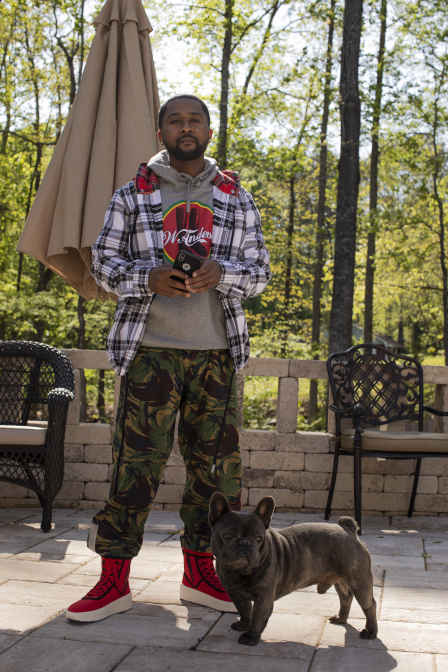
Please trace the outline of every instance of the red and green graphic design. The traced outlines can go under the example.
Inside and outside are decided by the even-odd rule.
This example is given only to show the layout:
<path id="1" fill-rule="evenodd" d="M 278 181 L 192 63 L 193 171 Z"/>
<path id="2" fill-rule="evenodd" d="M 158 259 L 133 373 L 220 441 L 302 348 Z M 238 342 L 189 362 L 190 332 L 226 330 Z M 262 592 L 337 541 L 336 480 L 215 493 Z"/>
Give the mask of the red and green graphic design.
<path id="1" fill-rule="evenodd" d="M 180 201 L 172 205 L 163 215 L 163 238 L 164 256 L 172 263 L 177 255 L 179 247 L 183 247 L 204 258 L 209 257 L 211 246 L 213 222 L 213 208 L 199 202 L 191 202 L 188 213 L 186 201 Z"/>

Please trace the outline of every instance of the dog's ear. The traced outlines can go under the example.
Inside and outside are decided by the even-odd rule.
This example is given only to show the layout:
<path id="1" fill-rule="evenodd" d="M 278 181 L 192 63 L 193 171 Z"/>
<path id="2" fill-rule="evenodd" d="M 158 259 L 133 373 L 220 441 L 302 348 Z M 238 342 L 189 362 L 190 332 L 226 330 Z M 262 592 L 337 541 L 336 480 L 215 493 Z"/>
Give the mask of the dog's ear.
<path id="1" fill-rule="evenodd" d="M 227 499 L 223 494 L 219 492 L 215 492 L 212 496 L 209 503 L 209 521 L 210 527 L 213 527 L 222 515 L 231 511 L 230 506 Z"/>
<path id="2" fill-rule="evenodd" d="M 270 526 L 271 518 L 275 507 L 275 503 L 273 497 L 267 496 L 262 499 L 258 504 L 256 508 L 255 513 L 262 519 L 266 529 Z"/>

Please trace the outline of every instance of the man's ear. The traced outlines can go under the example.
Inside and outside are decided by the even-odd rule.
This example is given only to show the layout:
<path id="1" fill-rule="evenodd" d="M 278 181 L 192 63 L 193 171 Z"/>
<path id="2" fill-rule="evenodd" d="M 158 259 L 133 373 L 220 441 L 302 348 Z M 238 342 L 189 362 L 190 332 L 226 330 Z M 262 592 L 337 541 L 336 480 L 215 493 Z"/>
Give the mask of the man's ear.
<path id="1" fill-rule="evenodd" d="M 165 144 L 163 142 L 161 131 L 162 130 L 158 129 L 157 134 L 158 139 L 161 145 Z"/>
<path id="2" fill-rule="evenodd" d="M 275 507 L 275 503 L 272 497 L 269 496 L 262 499 L 258 504 L 256 508 L 255 512 L 262 520 L 264 524 L 266 529 L 270 526 L 271 518 Z"/>
<path id="3" fill-rule="evenodd" d="M 209 139 L 211 139 L 213 135 L 213 131 L 210 127 L 209 132 Z"/>
<path id="4" fill-rule="evenodd" d="M 227 499 L 223 494 L 219 492 L 215 492 L 212 496 L 209 503 L 209 521 L 210 527 L 213 527 L 219 519 L 226 513 L 231 512 L 230 506 Z"/>

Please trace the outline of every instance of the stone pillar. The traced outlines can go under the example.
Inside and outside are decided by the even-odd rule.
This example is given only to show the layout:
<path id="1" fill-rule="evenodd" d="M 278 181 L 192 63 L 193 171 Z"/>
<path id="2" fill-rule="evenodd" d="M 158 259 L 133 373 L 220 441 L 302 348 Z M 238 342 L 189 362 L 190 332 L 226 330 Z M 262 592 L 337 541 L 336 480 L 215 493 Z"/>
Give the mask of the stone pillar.
<path id="1" fill-rule="evenodd" d="M 73 371 L 74 377 L 74 400 L 70 402 L 68 409 L 67 420 L 67 425 L 78 425 L 80 422 L 81 394 L 80 374 L 80 370 L 75 368 Z"/>
<path id="2" fill-rule="evenodd" d="M 443 385 L 439 384 L 436 385 L 434 406 L 439 410 L 448 411 L 448 385 Z M 448 417 L 437 416 L 433 416 L 434 420 L 434 427 L 436 432 L 444 433 L 448 432 Z"/>
<path id="3" fill-rule="evenodd" d="M 276 428 L 279 433 L 295 433 L 297 429 L 298 401 L 298 379 L 293 377 L 280 377 L 279 381 L 277 405 L 277 419 Z"/>

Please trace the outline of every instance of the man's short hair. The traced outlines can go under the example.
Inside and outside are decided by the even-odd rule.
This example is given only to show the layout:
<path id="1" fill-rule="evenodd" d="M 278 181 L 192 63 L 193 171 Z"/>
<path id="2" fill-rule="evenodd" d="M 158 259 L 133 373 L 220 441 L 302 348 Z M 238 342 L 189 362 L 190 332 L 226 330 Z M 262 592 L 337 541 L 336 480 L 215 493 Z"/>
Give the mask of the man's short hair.
<path id="1" fill-rule="evenodd" d="M 172 101 L 180 99 L 191 99 L 196 101 L 200 104 L 205 115 L 207 119 L 208 124 L 210 127 L 210 114 L 207 106 L 201 99 L 194 95 L 188 94 L 179 94 L 168 99 L 161 107 L 159 111 L 158 124 L 160 129 L 168 106 Z"/>

